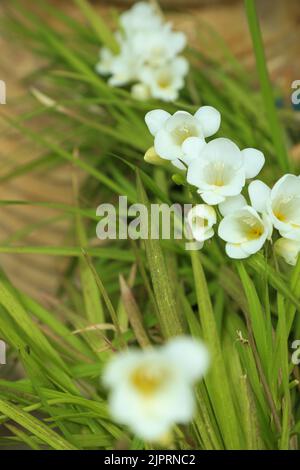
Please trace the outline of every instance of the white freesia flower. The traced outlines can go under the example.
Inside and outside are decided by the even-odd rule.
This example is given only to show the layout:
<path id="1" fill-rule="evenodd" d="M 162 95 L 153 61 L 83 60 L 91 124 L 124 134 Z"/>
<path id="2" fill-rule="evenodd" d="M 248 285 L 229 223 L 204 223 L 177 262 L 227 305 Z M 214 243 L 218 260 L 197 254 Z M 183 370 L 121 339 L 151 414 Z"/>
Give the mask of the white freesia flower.
<path id="1" fill-rule="evenodd" d="M 108 84 L 119 87 L 131 84 L 131 90 L 134 97 L 139 100 L 153 98 L 169 101 L 177 99 L 179 91 L 184 85 L 184 78 L 188 71 L 188 64 L 186 60 L 178 55 L 182 52 L 186 44 L 186 35 L 181 32 L 173 32 L 171 23 L 165 23 L 159 13 L 153 5 L 141 1 L 120 16 L 121 30 L 115 34 L 120 50 L 118 54 L 114 55 L 105 47 L 100 51 L 100 60 L 96 67 L 96 71 L 103 75 L 110 75 Z"/>
<path id="2" fill-rule="evenodd" d="M 178 111 L 172 115 L 171 114 L 159 109 L 148 112 L 145 117 L 145 120 L 150 132 L 154 137 L 154 146 L 157 153 L 160 157 L 171 161 L 177 164 L 181 160 L 188 164 L 190 157 L 186 155 L 186 150 L 184 147 L 186 140 L 192 137 L 197 137 L 193 141 L 195 146 L 199 152 L 205 144 L 205 138 L 210 136 L 217 132 L 220 126 L 221 119 L 220 114 L 215 108 L 208 106 L 203 106 L 193 115 L 185 111 Z"/>
<path id="3" fill-rule="evenodd" d="M 267 239 L 271 239 L 272 233 L 272 224 L 269 217 L 264 214 L 261 217 L 253 207 L 246 205 L 240 208 L 237 200 L 231 202 L 231 211 L 225 206 L 227 214 L 220 223 L 218 231 L 218 235 L 226 242 L 226 252 L 230 258 L 241 259 L 246 258 L 260 250 L 263 246 Z M 242 198 L 239 204 L 243 204 Z"/>
<path id="4" fill-rule="evenodd" d="M 262 207 L 262 209 L 270 215 L 272 222 L 275 228 L 278 229 L 282 237 L 300 241 L 300 177 L 290 174 L 286 174 L 275 184 L 272 190 L 265 184 L 258 180 L 251 183 L 249 190 L 257 201 Z"/>
<path id="5" fill-rule="evenodd" d="M 209 361 L 208 351 L 203 344 L 188 337 L 178 337 L 171 340 L 164 347 L 149 348 L 142 351 L 136 350 L 131 350 L 117 354 L 108 365 L 104 373 L 103 379 L 104 383 L 111 391 L 109 401 L 110 411 L 116 421 L 129 426 L 133 432 L 145 440 L 154 441 L 160 440 L 170 429 L 176 423 L 188 423 L 193 417 L 195 404 L 192 386 L 207 370 Z"/>
<path id="6" fill-rule="evenodd" d="M 178 57 L 166 65 L 156 68 L 147 66 L 142 69 L 139 75 L 140 80 L 149 88 L 152 98 L 160 99 L 164 101 L 172 101 L 176 100 L 179 91 L 184 85 L 184 78 L 188 69 L 188 63 L 184 57 Z"/>
<path id="7" fill-rule="evenodd" d="M 300 241 L 294 240 L 290 240 L 286 238 L 279 238 L 274 244 L 274 249 L 277 254 L 282 257 L 283 257 L 287 264 L 294 266 L 296 265 L 299 256 L 300 250 Z"/>
<path id="8" fill-rule="evenodd" d="M 188 212 L 187 216 L 187 220 L 193 236 L 196 241 L 202 242 L 213 237 L 214 233 L 213 226 L 217 223 L 217 218 L 216 213 L 213 207 L 203 204 L 199 204 L 194 207 Z"/>
<path id="9" fill-rule="evenodd" d="M 230 140 L 225 138 L 219 138 L 211 141 L 204 146 L 196 139 L 188 139 L 184 144 L 185 155 L 189 162 L 187 177 L 187 181 L 198 188 L 198 191 L 205 203 L 212 205 L 219 204 L 225 201 L 227 197 L 232 197 L 240 194 L 245 184 L 247 178 L 252 178 L 258 174 L 263 166 L 265 161 L 262 152 L 255 149 L 247 149 L 240 151 L 236 144 Z"/>

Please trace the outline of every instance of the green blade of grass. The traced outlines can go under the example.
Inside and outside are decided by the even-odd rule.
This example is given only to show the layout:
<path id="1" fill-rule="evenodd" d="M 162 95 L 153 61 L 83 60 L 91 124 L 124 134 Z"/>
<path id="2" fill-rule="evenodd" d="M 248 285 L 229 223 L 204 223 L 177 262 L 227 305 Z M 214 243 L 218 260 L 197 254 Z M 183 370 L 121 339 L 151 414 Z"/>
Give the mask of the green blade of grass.
<path id="1" fill-rule="evenodd" d="M 224 442 L 227 449 L 238 449 L 243 448 L 242 444 L 241 435 L 229 383 L 223 359 L 222 350 L 218 334 L 216 322 L 205 277 L 199 255 L 198 251 L 191 251 L 191 256 L 197 300 L 201 325 L 204 339 L 209 347 L 212 357 L 212 364 L 211 369 L 206 379 L 210 397 L 213 402 L 216 415 L 221 431 Z"/>
<path id="2" fill-rule="evenodd" d="M 104 21 L 101 17 L 90 5 L 86 0 L 74 0 L 74 1 L 88 20 L 99 39 L 105 45 L 115 53 L 119 53 L 119 45 L 110 29 L 106 25 Z"/>
<path id="3" fill-rule="evenodd" d="M 300 301 L 298 297 L 292 291 L 283 278 L 279 273 L 275 271 L 273 267 L 269 265 L 265 259 L 259 254 L 252 256 L 247 260 L 247 264 L 252 268 L 260 275 L 268 279 L 269 284 L 276 290 L 277 290 L 282 294 L 284 298 L 289 300 L 292 305 L 300 312 Z"/>
<path id="4" fill-rule="evenodd" d="M 33 434 L 38 437 L 46 444 L 52 448 L 56 450 L 76 450 L 76 448 L 40 421 L 29 414 L 25 412 L 16 406 L 4 401 L 0 399 L 0 412 L 7 416 L 11 419 L 29 431 Z"/>
<path id="5" fill-rule="evenodd" d="M 275 105 L 275 101 L 269 76 L 267 66 L 262 37 L 256 9 L 256 0 L 245 0 L 245 6 L 249 28 L 251 34 L 254 52 L 255 53 L 257 70 L 259 77 L 266 115 L 268 121 L 273 142 L 275 148 L 278 161 L 283 171 L 288 171 L 290 167 L 287 151 L 282 128 L 280 123 Z"/>
<path id="6" fill-rule="evenodd" d="M 175 297 L 174 288 L 169 277 L 165 259 L 159 240 L 152 239 L 150 234 L 151 218 L 150 204 L 141 179 L 139 172 L 137 172 L 137 191 L 140 203 L 147 208 L 148 216 L 148 238 L 144 240 L 145 244 L 145 249 L 150 271 L 153 287 L 158 309 L 160 325 L 165 336 L 168 337 L 179 335 L 184 332 L 183 318 L 178 314 L 178 307 L 175 301 Z"/>
<path id="7" fill-rule="evenodd" d="M 11 254 L 40 254 L 53 256 L 57 256 L 78 257 L 82 256 L 82 251 L 81 247 L 75 247 L 41 246 L 14 246 L 16 247 L 8 246 L 0 246 L 0 253 Z M 126 252 L 125 250 L 106 247 L 107 248 L 86 248 L 86 252 L 91 256 L 93 256 L 104 259 L 109 259 L 129 261 L 134 261 L 134 256 L 130 252 Z"/>
<path id="8" fill-rule="evenodd" d="M 270 362 L 272 355 L 272 348 L 270 351 L 270 345 L 272 345 L 272 338 L 268 343 L 266 328 L 265 316 L 257 293 L 254 284 L 251 280 L 242 262 L 237 263 L 237 267 L 248 303 L 248 308 L 251 325 L 258 350 L 265 371 L 268 370 L 268 365 Z"/>

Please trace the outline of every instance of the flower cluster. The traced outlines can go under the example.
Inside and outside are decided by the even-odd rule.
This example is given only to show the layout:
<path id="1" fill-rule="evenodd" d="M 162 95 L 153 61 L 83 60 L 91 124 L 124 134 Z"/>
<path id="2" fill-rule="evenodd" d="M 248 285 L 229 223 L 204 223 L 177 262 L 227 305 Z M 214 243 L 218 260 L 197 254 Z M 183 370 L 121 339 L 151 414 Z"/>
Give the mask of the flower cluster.
<path id="1" fill-rule="evenodd" d="M 146 153 L 147 161 L 169 160 L 179 169 L 185 171 L 187 183 L 195 187 L 203 202 L 192 209 L 186 218 L 195 240 L 203 243 L 214 236 L 214 227 L 219 219 L 214 206 L 218 206 L 222 218 L 218 227 L 218 236 L 226 242 L 226 252 L 230 258 L 241 259 L 246 258 L 260 250 L 266 241 L 271 239 L 274 228 L 278 230 L 282 238 L 275 242 L 275 251 L 290 264 L 295 265 L 300 249 L 300 177 L 289 174 L 282 177 L 271 189 L 259 180 L 252 181 L 248 187 L 249 203 L 242 194 L 248 180 L 253 180 L 264 166 L 265 158 L 262 152 L 253 148 L 240 150 L 234 142 L 226 138 L 215 138 L 206 143 L 206 139 L 219 131 L 221 120 L 220 112 L 209 106 L 203 106 L 193 115 L 185 111 L 179 111 L 172 115 L 162 110 L 153 110 L 146 114 L 145 120 L 150 132 L 154 137 L 154 147 Z"/>
<path id="2" fill-rule="evenodd" d="M 193 390 L 193 384 L 204 375 L 209 365 L 209 355 L 205 346 L 199 341 L 185 336 L 172 339 L 164 346 L 142 350 L 129 350 L 115 355 L 104 372 L 103 379 L 104 384 L 111 390 L 109 401 L 111 414 L 117 422 L 128 425 L 133 432 L 142 438 L 149 441 L 161 441 L 175 423 L 188 423 L 193 417 L 195 405 Z"/>
<path id="3" fill-rule="evenodd" d="M 110 85 L 118 87 L 130 84 L 132 93 L 137 99 L 147 100 L 151 97 L 165 101 L 173 101 L 177 99 L 179 90 L 184 87 L 184 78 L 188 71 L 188 63 L 186 59 L 179 55 L 183 50 L 186 44 L 186 36 L 181 32 L 173 32 L 171 23 L 165 23 L 160 15 L 151 4 L 141 2 L 135 4 L 131 9 L 121 14 L 120 19 L 121 28 L 115 36 L 119 46 L 119 54 L 114 54 L 107 48 L 102 48 L 100 52 L 100 62 L 95 66 L 99 74 L 111 76 L 108 81 Z"/>

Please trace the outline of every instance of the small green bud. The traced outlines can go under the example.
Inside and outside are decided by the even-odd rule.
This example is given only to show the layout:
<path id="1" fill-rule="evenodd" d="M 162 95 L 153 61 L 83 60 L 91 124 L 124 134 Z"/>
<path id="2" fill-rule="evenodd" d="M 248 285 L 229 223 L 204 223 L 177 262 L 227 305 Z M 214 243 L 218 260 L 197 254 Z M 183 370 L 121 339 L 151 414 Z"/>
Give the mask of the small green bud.
<path id="1" fill-rule="evenodd" d="M 185 175 L 177 173 L 178 174 L 173 174 L 172 177 L 173 182 L 178 185 L 185 185 L 186 183 L 186 179 Z"/>

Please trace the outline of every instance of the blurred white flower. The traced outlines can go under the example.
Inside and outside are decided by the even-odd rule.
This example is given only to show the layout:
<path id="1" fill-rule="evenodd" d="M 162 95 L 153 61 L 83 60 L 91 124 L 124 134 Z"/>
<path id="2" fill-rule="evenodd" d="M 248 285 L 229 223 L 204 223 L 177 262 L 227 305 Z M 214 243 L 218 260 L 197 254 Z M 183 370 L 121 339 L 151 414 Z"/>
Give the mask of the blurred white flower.
<path id="1" fill-rule="evenodd" d="M 275 242 L 274 247 L 275 252 L 280 256 L 283 257 L 287 264 L 294 266 L 296 265 L 300 251 L 300 241 L 294 240 L 290 240 L 286 238 L 280 238 Z"/>
<path id="2" fill-rule="evenodd" d="M 100 60 L 96 67 L 97 73 L 110 76 L 108 83 L 112 86 L 122 87 L 129 84 L 133 85 L 131 89 L 133 96 L 138 100 L 153 98 L 169 101 L 176 100 L 180 89 L 184 87 L 184 78 L 188 71 L 188 62 L 182 57 L 178 56 L 183 50 L 186 44 L 186 35 L 181 32 L 173 32 L 171 23 L 166 23 L 153 5 L 145 2 L 138 2 L 131 9 L 120 15 L 121 30 L 115 34 L 120 50 L 118 54 L 114 55 L 105 47 L 100 51 Z"/>
<path id="3" fill-rule="evenodd" d="M 129 426 L 136 435 L 148 441 L 158 441 L 168 432 L 175 423 L 187 423 L 193 418 L 195 403 L 192 387 L 195 381 L 202 377 L 208 368 L 209 360 L 209 355 L 205 346 L 200 342 L 188 337 L 178 337 L 169 341 L 165 346 L 141 350 L 131 350 L 117 354 L 107 366 L 103 376 L 103 382 L 110 390 L 109 405 L 112 416 L 118 422 Z"/>
<path id="4" fill-rule="evenodd" d="M 205 144 L 205 138 L 210 136 L 217 132 L 220 126 L 221 119 L 220 114 L 215 108 L 208 106 L 203 106 L 193 115 L 185 111 L 178 111 L 172 115 L 171 114 L 159 109 L 148 112 L 145 117 L 145 120 L 150 132 L 154 137 L 154 146 L 157 153 L 160 157 L 171 161 L 175 164 L 180 161 L 189 162 L 189 158 L 186 154 L 185 141 L 192 137 L 197 137 L 192 141 L 199 152 Z"/>
<path id="5" fill-rule="evenodd" d="M 116 86 L 116 87 L 125 85 L 135 80 L 141 63 L 138 58 L 133 55 L 129 44 L 125 43 L 126 44 L 122 44 L 121 50 L 119 55 L 115 56 L 112 61 L 111 66 L 110 72 L 111 76 L 107 82 L 112 86 Z"/>
<path id="6" fill-rule="evenodd" d="M 269 217 L 265 215 L 260 216 L 256 210 L 250 206 L 247 205 L 240 208 L 234 204 L 232 206 L 232 211 L 228 210 L 227 214 L 220 223 L 218 231 L 218 235 L 226 242 L 226 252 L 229 257 L 236 259 L 241 259 L 246 258 L 260 250 L 263 246 L 267 239 L 271 239 L 272 233 L 272 224 Z"/>
<path id="7" fill-rule="evenodd" d="M 230 140 L 225 138 L 217 138 L 204 145 L 196 139 L 188 139 L 184 144 L 185 155 L 189 162 L 187 177 L 187 181 L 198 188 L 198 191 L 204 201 L 208 204 L 213 205 L 223 203 L 227 198 L 240 194 L 246 182 L 246 178 L 251 178 L 257 175 L 263 166 L 265 161 L 262 152 L 254 149 L 247 149 L 240 151 L 236 144 Z"/>
<path id="8" fill-rule="evenodd" d="M 145 64 L 154 68 L 166 65 L 182 52 L 186 45 L 186 37 L 184 33 L 180 32 L 173 32 L 170 24 L 166 24 L 158 31 L 146 31 L 142 30 L 134 36 L 134 40 L 132 43 L 133 50 L 135 54 L 143 58 Z M 189 70 L 186 66 L 185 73 Z"/>
<path id="9" fill-rule="evenodd" d="M 166 65 L 156 68 L 147 66 L 142 69 L 139 75 L 140 80 L 149 88 L 152 98 L 160 99 L 164 101 L 172 101 L 176 100 L 179 91 L 184 85 L 184 78 L 188 69 L 188 62 L 182 57 L 178 57 Z"/>
<path id="10" fill-rule="evenodd" d="M 187 216 L 187 220 L 193 236 L 196 241 L 202 242 L 213 237 L 214 233 L 213 227 L 217 221 L 217 217 L 214 208 L 205 204 L 199 204 L 194 207 L 188 212 Z"/>
<path id="11" fill-rule="evenodd" d="M 258 180 L 251 183 L 249 187 L 253 199 L 256 198 L 258 204 L 262 205 L 262 209 L 270 215 L 272 222 L 275 228 L 278 229 L 282 237 L 300 241 L 300 177 L 291 174 L 287 174 L 280 178 L 271 190 L 266 184 Z"/>

